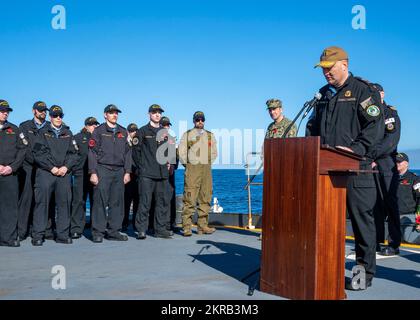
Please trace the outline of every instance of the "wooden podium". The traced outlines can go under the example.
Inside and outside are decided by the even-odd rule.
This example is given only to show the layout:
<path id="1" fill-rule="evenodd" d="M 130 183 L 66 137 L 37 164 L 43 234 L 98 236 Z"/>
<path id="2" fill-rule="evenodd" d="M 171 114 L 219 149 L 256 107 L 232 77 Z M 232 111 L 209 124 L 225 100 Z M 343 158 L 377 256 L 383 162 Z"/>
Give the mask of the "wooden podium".
<path id="1" fill-rule="evenodd" d="M 262 228 L 263 232 L 260 287 L 261 291 L 291 299 L 309 299 L 313 300 L 324 299 L 333 300 L 346 298 L 344 289 L 345 275 L 346 189 L 347 176 L 358 172 L 361 157 L 326 146 L 321 146 L 319 137 L 302 138 L 265 139 L 264 154 L 263 223 Z"/>

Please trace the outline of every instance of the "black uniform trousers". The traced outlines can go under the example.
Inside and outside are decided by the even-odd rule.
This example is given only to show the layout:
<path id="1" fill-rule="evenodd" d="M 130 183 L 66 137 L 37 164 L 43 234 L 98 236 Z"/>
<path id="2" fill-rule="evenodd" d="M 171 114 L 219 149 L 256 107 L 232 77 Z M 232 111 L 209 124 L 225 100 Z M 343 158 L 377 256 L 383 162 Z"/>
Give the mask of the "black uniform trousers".
<path id="1" fill-rule="evenodd" d="M 97 170 L 99 181 L 98 185 L 94 186 L 93 197 L 93 206 L 91 211 L 92 223 L 92 235 L 102 237 L 106 234 L 112 237 L 116 236 L 122 228 L 122 223 L 124 215 L 124 167 L 116 167 L 112 170 L 101 165 L 98 165 Z"/>
<path id="2" fill-rule="evenodd" d="M 124 202 L 124 217 L 122 225 L 126 227 L 128 227 L 129 223 L 129 216 L 131 207 L 131 203 L 133 203 L 133 210 L 132 225 L 135 226 L 135 217 L 138 210 L 139 202 L 139 201 L 138 179 L 135 175 L 131 175 L 131 181 L 127 184 L 125 185 Z"/>
<path id="3" fill-rule="evenodd" d="M 376 227 L 377 243 L 383 243 L 385 239 L 385 220 L 387 217 L 388 223 L 388 232 L 389 236 L 388 241 L 390 246 L 397 249 L 401 243 L 401 234 L 400 219 L 398 207 L 397 191 L 399 180 L 398 173 L 388 172 L 375 174 L 378 191 L 374 214 Z"/>
<path id="4" fill-rule="evenodd" d="M 32 226 L 33 216 L 33 212 L 35 204 L 34 197 L 34 189 L 36 173 L 37 169 L 34 167 L 24 163 L 24 164 L 18 174 L 19 188 L 18 213 L 18 235 L 20 239 L 24 239 L 30 232 Z M 50 200 L 48 221 L 45 236 L 51 239 L 54 237 L 54 231 L 56 223 L 55 220 L 55 201 L 53 195 Z"/>
<path id="5" fill-rule="evenodd" d="M 152 203 L 152 199 L 154 199 L 154 204 L 155 208 L 154 213 L 154 229 L 156 234 L 165 233 L 167 225 L 169 221 L 169 199 L 168 195 L 169 189 L 169 184 L 167 179 L 155 179 L 144 177 L 139 177 L 139 184 L 140 196 L 139 206 L 135 221 L 136 229 L 140 232 L 145 232 L 148 230 L 149 218 L 149 213 Z"/>
<path id="6" fill-rule="evenodd" d="M 175 224 L 176 218 L 176 199 L 175 178 L 175 171 L 173 174 L 169 176 L 169 190 L 168 194 L 169 198 L 169 209 L 168 207 L 169 213 L 169 220 L 167 226 L 167 230 L 172 230 Z"/>
<path id="7" fill-rule="evenodd" d="M 92 209 L 93 199 L 93 186 L 89 180 L 89 176 L 86 170 L 79 170 L 73 173 L 73 177 L 72 192 L 73 196 L 72 200 L 71 219 L 71 233 L 83 233 L 85 227 L 86 221 L 86 202 L 89 195 L 90 207 Z"/>
<path id="8" fill-rule="evenodd" d="M 359 174 L 361 175 L 349 177 L 347 191 L 347 209 L 350 218 L 355 239 L 356 263 L 365 267 L 367 280 L 373 278 L 376 270 L 376 230 L 374 216 L 374 208 L 376 201 L 377 192 L 373 174 Z"/>
<path id="9" fill-rule="evenodd" d="M 21 239 L 25 238 L 29 231 L 29 225 L 31 224 L 33 208 L 34 208 L 33 192 L 33 188 L 35 180 L 35 174 L 36 170 L 31 165 L 24 164 L 20 171 L 18 175 L 19 179 L 20 191 L 20 195 L 18 205 L 18 234 Z"/>
<path id="10" fill-rule="evenodd" d="M 71 178 L 70 173 L 63 177 L 58 177 L 45 170 L 38 169 L 36 173 L 34 193 L 35 197 L 35 206 L 33 216 L 32 238 L 35 240 L 43 239 L 45 235 L 48 224 L 49 212 L 55 209 L 55 208 L 50 208 L 51 204 L 51 198 L 54 196 L 57 216 L 55 220 L 57 236 L 57 238 L 63 240 L 69 238 L 70 227 L 71 193 Z"/>
<path id="11" fill-rule="evenodd" d="M 0 245 L 6 245 L 10 244 L 17 239 L 18 234 L 17 232 L 18 210 L 18 177 L 14 174 L 7 176 L 0 176 L 0 192 L 1 196 L 0 211 Z"/>

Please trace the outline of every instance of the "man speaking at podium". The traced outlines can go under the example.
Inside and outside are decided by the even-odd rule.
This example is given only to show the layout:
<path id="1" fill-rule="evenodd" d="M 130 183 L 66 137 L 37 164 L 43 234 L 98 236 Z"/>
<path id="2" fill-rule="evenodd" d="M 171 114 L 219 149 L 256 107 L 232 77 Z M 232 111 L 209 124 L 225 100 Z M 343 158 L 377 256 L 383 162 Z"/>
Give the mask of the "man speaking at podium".
<path id="1" fill-rule="evenodd" d="M 353 76 L 348 70 L 349 62 L 347 53 L 339 47 L 329 47 L 324 50 L 320 58 L 320 62 L 314 67 L 321 67 L 328 84 L 320 89 L 322 97 L 317 103 L 307 125 L 306 136 L 321 136 L 321 143 L 363 156 L 367 160 L 361 161 L 360 170 L 371 170 L 372 156 L 368 153 L 376 143 L 380 141 L 384 131 L 384 123 L 383 116 L 380 106 L 380 98 L 378 92 L 366 81 Z M 347 209 L 350 217 L 355 238 L 356 264 L 365 268 L 365 284 L 357 282 L 361 275 L 354 275 L 352 279 L 346 279 L 346 289 L 353 290 L 363 290 L 371 286 L 376 267 L 376 235 L 373 211 L 376 199 L 376 191 L 374 178 L 372 173 L 363 173 L 349 177 L 347 188 Z"/>

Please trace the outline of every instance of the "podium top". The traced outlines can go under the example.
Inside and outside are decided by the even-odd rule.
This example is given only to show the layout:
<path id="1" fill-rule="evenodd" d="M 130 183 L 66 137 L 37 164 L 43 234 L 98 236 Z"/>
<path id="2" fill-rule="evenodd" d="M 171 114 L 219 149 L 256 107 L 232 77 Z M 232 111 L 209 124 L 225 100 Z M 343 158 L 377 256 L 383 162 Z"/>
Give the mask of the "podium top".
<path id="1" fill-rule="evenodd" d="M 366 158 L 358 154 L 334 147 L 331 146 L 327 144 L 320 145 L 322 150 L 328 150 L 354 159 L 360 161 L 365 161 L 366 159 Z"/>

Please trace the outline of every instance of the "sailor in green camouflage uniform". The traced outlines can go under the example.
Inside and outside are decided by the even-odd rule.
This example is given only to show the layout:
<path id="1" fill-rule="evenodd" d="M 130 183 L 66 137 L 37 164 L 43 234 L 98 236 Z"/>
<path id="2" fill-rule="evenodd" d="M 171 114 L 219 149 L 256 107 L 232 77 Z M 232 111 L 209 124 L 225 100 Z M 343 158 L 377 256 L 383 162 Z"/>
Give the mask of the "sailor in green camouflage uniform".
<path id="1" fill-rule="evenodd" d="M 211 132 L 204 129 L 205 116 L 203 112 L 197 111 L 193 117 L 195 127 L 185 133 L 182 137 L 178 148 L 180 161 L 185 166 L 184 183 L 184 194 L 183 201 L 184 207 L 182 215 L 183 235 L 187 237 L 192 235 L 192 217 L 196 210 L 196 206 L 198 202 L 197 211 L 198 215 L 197 226 L 197 234 L 212 234 L 216 230 L 208 226 L 208 217 L 210 209 L 210 204 L 212 196 L 212 179 L 211 166 L 217 156 L 217 151 L 216 140 L 214 136 Z"/>
<path id="2" fill-rule="evenodd" d="M 271 99 L 266 102 L 267 107 L 270 117 L 274 120 L 268 127 L 266 134 L 265 139 L 282 138 L 284 132 L 288 128 L 292 121 L 287 118 L 283 115 L 283 108 L 281 100 L 277 99 Z M 297 136 L 297 128 L 295 124 L 294 124 L 286 136 L 286 138 L 295 137 Z M 259 240 L 262 240 L 262 232 L 259 237 Z M 262 150 L 262 155 L 264 154 L 264 150 Z"/>
<path id="3" fill-rule="evenodd" d="M 274 121 L 269 126 L 267 130 L 265 138 L 267 139 L 276 138 L 281 138 L 285 130 L 290 124 L 292 121 L 285 117 L 284 118 L 283 111 L 282 102 L 277 99 L 271 99 L 266 102 L 268 112 L 269 112 L 270 116 Z M 297 133 L 296 125 L 293 125 L 286 137 L 296 137 Z"/>

